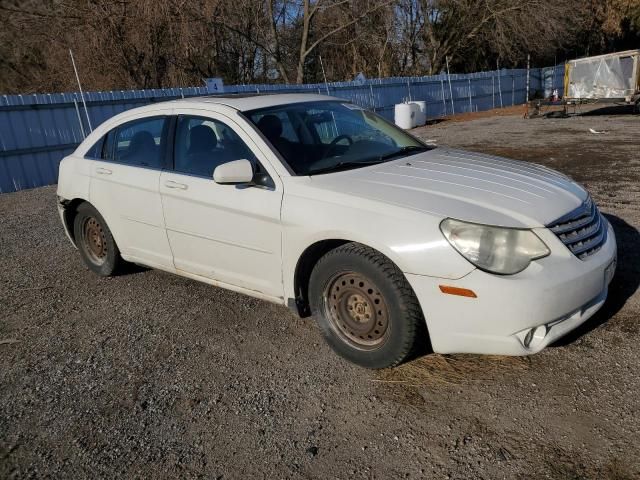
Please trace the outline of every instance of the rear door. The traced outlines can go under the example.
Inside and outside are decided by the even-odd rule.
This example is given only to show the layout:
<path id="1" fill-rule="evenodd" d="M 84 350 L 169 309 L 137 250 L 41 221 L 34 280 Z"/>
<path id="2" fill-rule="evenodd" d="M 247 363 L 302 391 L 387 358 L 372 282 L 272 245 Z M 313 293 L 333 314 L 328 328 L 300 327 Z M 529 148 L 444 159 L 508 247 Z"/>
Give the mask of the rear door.
<path id="1" fill-rule="evenodd" d="M 98 210 L 106 220 L 123 255 L 131 260 L 140 262 L 153 267 L 172 269 L 173 265 L 171 252 L 165 229 L 159 189 L 160 175 L 168 157 L 167 142 L 171 116 L 155 115 L 137 119 L 124 123 L 108 132 L 104 138 L 100 158 L 92 162 L 92 178 L 90 188 L 90 201 Z"/>
<path id="2" fill-rule="evenodd" d="M 160 187 L 167 233 L 172 251 L 176 269 L 274 297 L 282 297 L 281 238 L 280 214 L 282 197 L 282 187 L 278 177 L 261 157 L 260 152 L 248 134 L 233 120 L 220 114 L 184 111 L 178 118 L 175 131 L 174 170 L 161 173 Z M 251 160 L 255 170 L 268 174 L 263 186 L 221 185 L 212 180 L 215 166 L 237 159 Z"/>

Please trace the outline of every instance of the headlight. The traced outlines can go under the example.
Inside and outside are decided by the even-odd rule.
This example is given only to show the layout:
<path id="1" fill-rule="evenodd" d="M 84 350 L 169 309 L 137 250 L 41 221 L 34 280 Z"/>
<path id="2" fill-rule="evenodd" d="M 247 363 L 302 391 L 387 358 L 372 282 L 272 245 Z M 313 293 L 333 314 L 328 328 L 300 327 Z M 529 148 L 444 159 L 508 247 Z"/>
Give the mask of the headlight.
<path id="1" fill-rule="evenodd" d="M 483 270 L 498 274 L 508 275 L 517 273 L 525 269 L 532 260 L 547 256 L 550 252 L 548 248 L 538 236 L 530 230 L 489 226 L 459 221 L 452 219 L 445 219 L 440 223 L 440 228 L 445 237 L 454 248 L 471 263 Z"/>

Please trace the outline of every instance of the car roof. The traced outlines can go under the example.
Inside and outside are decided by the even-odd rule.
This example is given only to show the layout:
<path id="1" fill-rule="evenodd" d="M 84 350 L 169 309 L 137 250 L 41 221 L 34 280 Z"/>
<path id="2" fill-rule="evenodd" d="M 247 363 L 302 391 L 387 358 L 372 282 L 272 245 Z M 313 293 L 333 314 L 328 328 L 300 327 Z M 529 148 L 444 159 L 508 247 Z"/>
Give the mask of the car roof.
<path id="1" fill-rule="evenodd" d="M 308 102 L 329 101 L 338 101 L 342 102 L 346 100 L 325 95 L 313 94 L 242 94 L 238 95 L 198 96 L 174 100 L 155 102 L 139 107 L 126 110 L 110 118 L 95 129 L 103 134 L 106 130 L 122 123 L 162 112 L 172 108 L 185 108 L 216 111 L 215 106 L 219 105 L 241 111 L 249 111 L 274 106 Z"/>
<path id="2" fill-rule="evenodd" d="M 326 95 L 314 94 L 297 94 L 252 94 L 222 95 L 194 97 L 177 100 L 170 102 L 181 106 L 196 106 L 200 108 L 209 105 L 225 105 L 240 111 L 245 111 L 282 105 L 305 102 L 324 101 L 339 101 L 340 99 Z"/>

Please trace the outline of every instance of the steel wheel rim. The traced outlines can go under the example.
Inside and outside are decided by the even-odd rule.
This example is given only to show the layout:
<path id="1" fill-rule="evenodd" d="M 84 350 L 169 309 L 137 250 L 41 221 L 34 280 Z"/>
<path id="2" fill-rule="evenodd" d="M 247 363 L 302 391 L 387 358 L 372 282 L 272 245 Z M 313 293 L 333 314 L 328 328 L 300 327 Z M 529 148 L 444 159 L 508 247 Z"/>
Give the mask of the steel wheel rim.
<path id="1" fill-rule="evenodd" d="M 327 284 L 324 294 L 325 312 L 334 331 L 344 340 L 351 345 L 364 350 L 372 350 L 380 347 L 387 340 L 389 332 L 389 317 L 387 303 L 379 289 L 374 283 L 365 276 L 356 272 L 344 272 L 334 276 Z"/>
<path id="2" fill-rule="evenodd" d="M 83 223 L 82 234 L 82 245 L 84 250 L 91 262 L 97 265 L 101 265 L 106 261 L 107 253 L 107 245 L 105 233 L 102 227 L 95 217 L 87 217 Z"/>

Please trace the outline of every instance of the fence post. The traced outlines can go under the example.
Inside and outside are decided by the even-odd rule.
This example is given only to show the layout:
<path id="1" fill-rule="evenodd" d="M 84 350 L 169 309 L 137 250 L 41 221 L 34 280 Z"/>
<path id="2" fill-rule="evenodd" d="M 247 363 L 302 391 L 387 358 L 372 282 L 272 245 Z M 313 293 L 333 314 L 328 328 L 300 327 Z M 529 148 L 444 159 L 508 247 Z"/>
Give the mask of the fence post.
<path id="1" fill-rule="evenodd" d="M 468 79 L 469 93 L 469 98 L 470 112 L 473 112 L 472 98 L 471 87 L 471 78 Z"/>
<path id="2" fill-rule="evenodd" d="M 84 128 L 80 113 L 78 106 L 77 99 L 76 101 L 75 97 L 73 101 L 77 116 L 81 131 L 83 139 L 83 141 L 86 137 L 86 134 Z"/>
<path id="3" fill-rule="evenodd" d="M 530 77 L 530 54 L 528 54 L 527 57 L 527 67 L 526 88 L 526 103 L 530 102 L 529 101 Z"/>
<path id="4" fill-rule="evenodd" d="M 443 111 L 443 116 L 446 116 L 447 112 L 446 101 L 446 96 L 444 86 L 444 81 L 445 80 L 441 79 L 441 89 L 442 93 Z"/>
<path id="5" fill-rule="evenodd" d="M 495 104 L 495 75 L 492 75 L 491 80 L 492 78 L 492 103 L 493 107 L 491 108 L 495 109 L 496 105 Z"/>
<path id="6" fill-rule="evenodd" d="M 515 77 L 512 73 L 511 77 L 512 79 L 512 106 L 516 105 L 515 104 Z"/>
<path id="7" fill-rule="evenodd" d="M 554 62 L 552 76 L 551 95 L 553 95 L 553 91 L 555 88 L 556 67 L 557 65 L 557 57 L 558 56 L 554 55 Z"/>
<path id="8" fill-rule="evenodd" d="M 370 82 L 369 87 L 370 85 L 370 95 L 372 108 L 375 112 L 375 96 L 374 96 L 372 84 Z"/>
<path id="9" fill-rule="evenodd" d="M 449 86 L 450 93 L 450 97 L 452 109 L 452 115 L 455 115 L 454 99 L 453 98 L 452 88 L 450 74 L 448 58 L 446 55 L 445 60 L 446 58 L 447 75 Z"/>
<path id="10" fill-rule="evenodd" d="M 499 62 L 497 59 L 497 67 L 498 83 L 498 87 L 500 103 L 500 108 L 503 108 L 503 101 L 501 87 L 501 78 L 499 66 Z"/>

